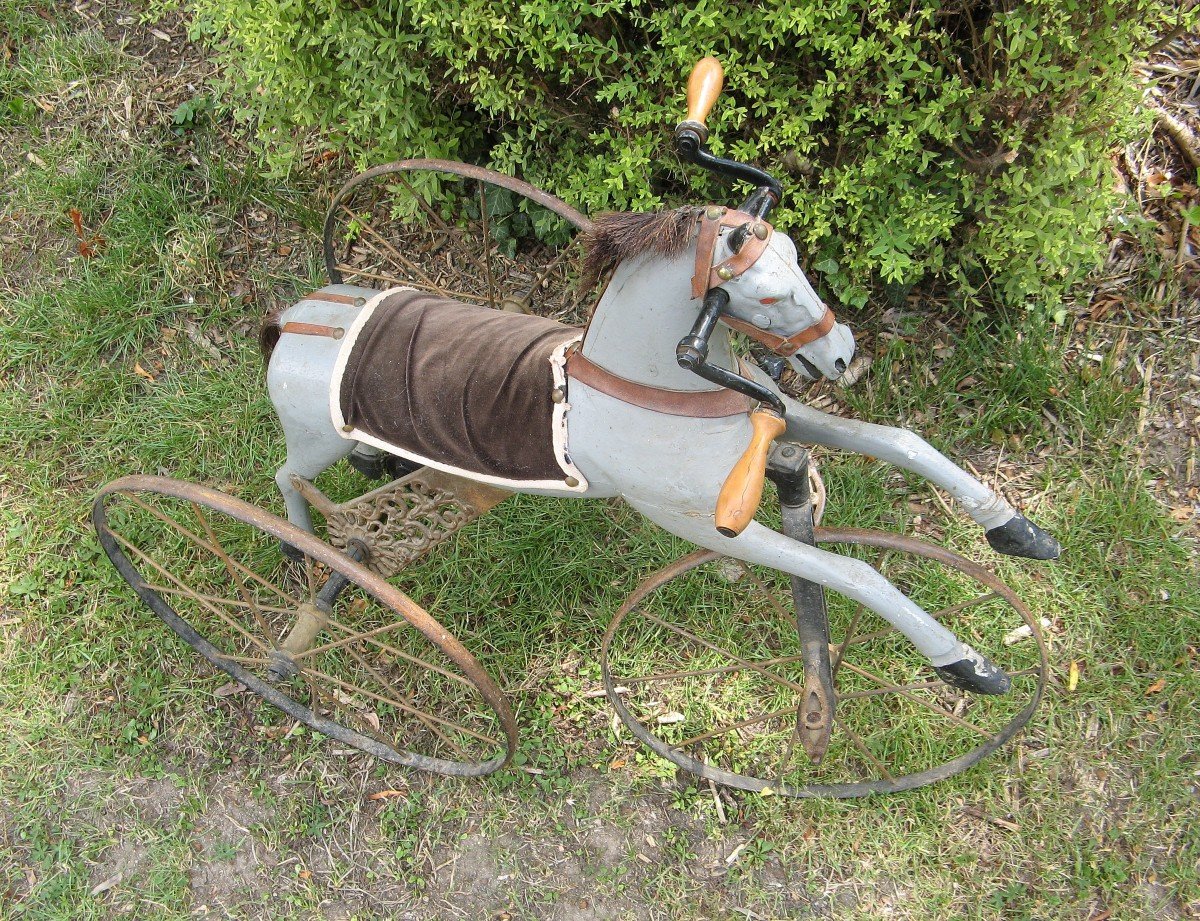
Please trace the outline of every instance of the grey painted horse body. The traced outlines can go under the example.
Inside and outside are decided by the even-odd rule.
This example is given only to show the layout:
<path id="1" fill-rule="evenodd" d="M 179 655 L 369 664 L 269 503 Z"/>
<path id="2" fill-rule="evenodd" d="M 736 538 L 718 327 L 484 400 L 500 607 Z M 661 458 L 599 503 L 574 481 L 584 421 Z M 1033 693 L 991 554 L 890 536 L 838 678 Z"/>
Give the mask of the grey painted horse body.
<path id="1" fill-rule="evenodd" d="M 752 429 L 747 415 L 705 419 L 667 415 L 633 406 L 573 381 L 568 388 L 568 442 L 572 460 L 587 479 L 587 490 L 528 489 L 535 494 L 599 498 L 620 496 L 657 524 L 697 545 L 820 583 L 860 602 L 900 630 L 936 666 L 979 660 L 976 654 L 867 564 L 797 542 L 753 521 L 738 537 L 725 538 L 714 527 L 714 509 L 724 478 L 746 448 Z M 695 391 L 712 389 L 712 384 L 677 366 L 674 347 L 692 326 L 700 306 L 690 292 L 693 251 L 674 257 L 641 255 L 619 264 L 597 308 L 582 345 L 585 357 L 624 378 L 657 388 Z M 276 477 L 293 523 L 312 530 L 308 507 L 291 482 L 293 473 L 310 479 L 356 448 L 331 422 L 328 393 L 339 342 L 315 336 L 283 335 L 274 351 L 268 367 L 269 390 L 286 434 L 288 457 Z M 787 439 L 866 453 L 922 475 L 950 493 L 973 519 L 990 531 L 1024 521 L 1006 501 L 909 431 L 833 417 L 785 398 Z M 798 265 L 793 243 L 778 232 L 757 264 L 727 285 L 730 313 L 761 328 L 789 336 L 815 323 L 825 310 Z M 829 379 L 839 377 L 854 353 L 850 330 L 838 323 L 828 335 L 800 348 L 807 364 L 792 362 L 800 372 L 814 368 Z M 349 327 L 358 308 L 309 300 L 287 309 L 280 320 Z M 734 368 L 727 331 L 721 325 L 711 340 L 710 362 Z M 375 293 L 350 286 L 335 286 L 325 290 L 354 297 Z M 724 234 L 717 247 L 727 256 L 729 239 Z M 766 374 L 757 373 L 758 380 L 777 390 Z"/>

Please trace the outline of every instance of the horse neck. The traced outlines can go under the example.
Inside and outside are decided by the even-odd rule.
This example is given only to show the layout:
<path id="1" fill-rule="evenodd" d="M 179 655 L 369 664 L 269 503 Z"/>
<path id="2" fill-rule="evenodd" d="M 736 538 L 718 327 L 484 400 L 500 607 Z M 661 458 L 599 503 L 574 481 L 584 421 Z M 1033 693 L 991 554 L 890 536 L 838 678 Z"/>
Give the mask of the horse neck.
<path id="1" fill-rule="evenodd" d="M 594 312 L 583 343 L 582 354 L 593 362 L 626 379 L 658 388 L 692 391 L 712 390 L 713 384 L 678 366 L 675 355 L 678 342 L 689 333 L 700 311 L 702 301 L 691 298 L 692 259 L 689 255 L 680 258 L 638 257 L 621 263 L 615 271 Z M 709 362 L 727 368 L 734 367 L 728 334 L 724 326 L 718 326 L 710 340 Z"/>

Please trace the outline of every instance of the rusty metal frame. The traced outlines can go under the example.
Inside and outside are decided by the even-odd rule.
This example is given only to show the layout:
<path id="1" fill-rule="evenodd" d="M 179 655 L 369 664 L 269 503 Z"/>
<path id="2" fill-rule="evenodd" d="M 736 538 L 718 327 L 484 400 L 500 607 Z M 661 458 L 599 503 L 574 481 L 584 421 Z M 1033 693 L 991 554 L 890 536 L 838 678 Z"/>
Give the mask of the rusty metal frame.
<path id="1" fill-rule="evenodd" d="M 164 477 L 136 475 L 115 480 L 102 488 L 93 503 L 92 520 L 101 544 L 112 563 L 140 597 L 168 626 L 219 669 L 292 717 L 323 734 L 391 763 L 448 775 L 466 777 L 487 775 L 508 764 L 517 747 L 517 727 L 515 717 L 505 694 L 460 641 L 404 593 L 315 536 L 262 509 L 208 487 Z M 505 738 L 505 752 L 483 763 L 458 762 L 396 749 L 317 714 L 226 657 L 182 618 L 157 592 L 151 590 L 116 540 L 106 518 L 105 499 L 118 493 L 151 493 L 199 504 L 237 519 L 291 546 L 357 585 L 413 626 L 458 667 L 497 716 Z"/>
<path id="2" fill-rule="evenodd" d="M 981 583 L 1009 603 L 1031 629 L 1038 648 L 1037 680 L 1031 701 L 1002 729 L 974 749 L 936 767 L 897 778 L 853 783 L 790 785 L 743 775 L 712 766 L 662 741 L 632 714 L 617 691 L 617 683 L 609 669 L 609 651 L 620 624 L 647 596 L 670 581 L 702 565 L 723 558 L 720 553 L 701 549 L 685 556 L 643 580 L 626 599 L 610 623 L 602 639 L 600 662 L 604 686 L 609 700 L 624 724 L 637 739 L 663 758 L 704 779 L 742 790 L 801 798 L 856 798 L 876 794 L 901 792 L 930 784 L 967 770 L 1010 741 L 1032 717 L 1040 703 L 1048 673 L 1048 653 L 1037 618 L 1007 585 L 985 568 L 950 551 L 905 536 L 865 529 L 814 529 L 817 545 L 835 543 L 858 545 L 913 554 L 950 567 Z"/>

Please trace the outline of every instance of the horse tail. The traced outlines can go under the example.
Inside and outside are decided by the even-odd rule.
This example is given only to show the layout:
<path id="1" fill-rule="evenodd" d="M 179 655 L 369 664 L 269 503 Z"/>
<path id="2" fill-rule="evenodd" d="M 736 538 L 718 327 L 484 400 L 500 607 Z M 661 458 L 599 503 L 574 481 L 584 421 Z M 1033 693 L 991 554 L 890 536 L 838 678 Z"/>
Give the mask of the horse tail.
<path id="1" fill-rule="evenodd" d="M 274 349 L 280 339 L 282 326 L 280 317 L 282 310 L 273 310 L 265 316 L 259 330 L 259 346 L 264 366 L 269 364 Z"/>

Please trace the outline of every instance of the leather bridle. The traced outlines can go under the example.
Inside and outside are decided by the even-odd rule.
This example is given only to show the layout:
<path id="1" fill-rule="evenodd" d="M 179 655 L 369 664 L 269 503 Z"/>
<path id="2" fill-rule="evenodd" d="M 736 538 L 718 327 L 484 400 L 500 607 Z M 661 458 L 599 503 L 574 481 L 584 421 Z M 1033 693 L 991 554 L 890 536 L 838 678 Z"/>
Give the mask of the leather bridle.
<path id="1" fill-rule="evenodd" d="M 774 230 L 771 224 L 748 213 L 719 206 L 708 206 L 701 211 L 691 297 L 703 297 L 711 289 L 740 276 L 753 266 L 766 250 Z M 827 335 L 837 322 L 833 313 L 827 306 L 823 315 L 817 322 L 788 337 L 780 336 L 723 313 L 720 318 L 728 326 L 753 338 L 778 355 L 790 357 L 802 347 Z M 745 239 L 738 250 L 719 264 L 713 264 L 721 228 L 746 227 Z"/>

